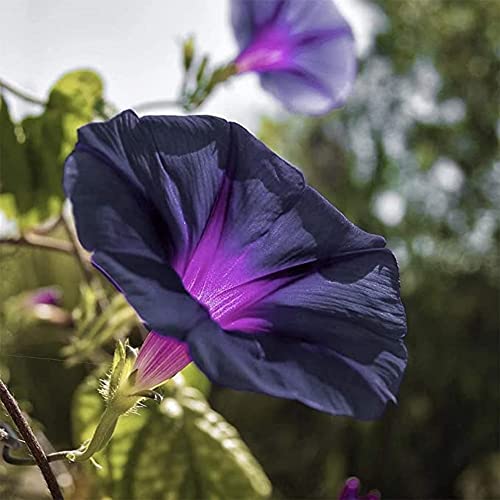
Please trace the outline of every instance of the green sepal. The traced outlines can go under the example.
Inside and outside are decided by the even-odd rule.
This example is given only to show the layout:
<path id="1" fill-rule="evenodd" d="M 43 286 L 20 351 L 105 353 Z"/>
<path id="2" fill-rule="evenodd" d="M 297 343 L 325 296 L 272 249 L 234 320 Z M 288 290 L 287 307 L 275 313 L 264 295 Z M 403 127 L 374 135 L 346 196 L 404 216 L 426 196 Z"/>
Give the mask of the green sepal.
<path id="1" fill-rule="evenodd" d="M 163 396 L 159 393 L 153 390 L 143 390 L 133 393 L 131 396 L 143 398 L 147 398 L 155 401 L 156 402 L 161 402 L 163 398 Z"/>

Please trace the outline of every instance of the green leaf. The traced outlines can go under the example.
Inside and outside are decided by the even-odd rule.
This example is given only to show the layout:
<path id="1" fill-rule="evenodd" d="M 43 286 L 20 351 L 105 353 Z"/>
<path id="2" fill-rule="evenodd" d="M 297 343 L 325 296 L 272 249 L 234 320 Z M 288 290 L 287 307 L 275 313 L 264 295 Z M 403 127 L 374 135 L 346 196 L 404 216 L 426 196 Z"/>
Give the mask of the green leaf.
<path id="1" fill-rule="evenodd" d="M 160 405 L 148 403 L 148 407 L 120 419 L 113 438 L 107 448 L 96 455 L 97 462 L 103 467 L 99 471 L 89 470 L 98 477 L 98 485 L 102 493 L 117 498 L 138 499 L 180 499 L 215 498 L 219 499 L 250 498 L 268 498 L 271 492 L 271 483 L 234 428 L 210 407 L 200 391 L 185 385 L 182 377 L 177 377 L 162 388 L 166 396 Z M 84 382 L 75 395 L 73 410 L 75 438 L 79 443 L 90 437 L 104 408 L 104 401 L 97 395 L 98 377 L 92 376 Z"/>
<path id="2" fill-rule="evenodd" d="M 193 362 L 192 362 L 181 371 L 181 375 L 182 375 L 187 386 L 192 387 L 199 390 L 205 397 L 209 396 L 211 389 L 211 384 L 209 380 L 196 366 Z"/>
<path id="3" fill-rule="evenodd" d="M 100 77 L 92 71 L 81 70 L 67 73 L 51 89 L 47 105 L 42 114 L 24 119 L 20 125 L 14 125 L 10 119 L 6 106 L 3 100 L 0 110 L 0 144 L 2 151 L 2 175 L 0 197 L 0 207 L 10 216 L 14 215 L 22 229 L 35 225 L 60 212 L 63 200 L 62 181 L 62 172 L 64 160 L 73 148 L 77 138 L 77 129 L 93 119 L 96 108 L 102 100 L 102 83 Z"/>
<path id="4" fill-rule="evenodd" d="M 101 78 L 94 72 L 90 70 L 78 70 L 67 73 L 60 78 L 53 87 L 49 96 L 48 109 L 60 110 L 70 114 L 84 122 L 92 120 L 96 106 L 102 99 L 103 86 Z"/>
<path id="5" fill-rule="evenodd" d="M 0 95 L 0 157 L 1 161 L 0 168 L 0 209 L 4 211 L 9 218 L 14 218 L 18 211 L 25 213 L 31 208 L 31 177 L 27 160 L 23 133 L 16 127 L 11 118 L 6 101 Z"/>

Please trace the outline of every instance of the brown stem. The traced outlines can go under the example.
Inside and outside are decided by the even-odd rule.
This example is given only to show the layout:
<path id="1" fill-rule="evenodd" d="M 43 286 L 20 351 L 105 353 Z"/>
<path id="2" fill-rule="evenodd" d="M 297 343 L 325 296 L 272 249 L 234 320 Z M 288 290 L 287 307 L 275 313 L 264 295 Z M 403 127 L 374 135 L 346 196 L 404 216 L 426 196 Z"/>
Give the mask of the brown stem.
<path id="1" fill-rule="evenodd" d="M 86 281 L 90 283 L 92 279 L 92 274 L 90 262 L 84 250 L 81 246 L 78 240 L 77 236 L 70 220 L 67 214 L 63 212 L 62 219 L 63 225 L 70 241 L 69 244 L 77 257 L 83 275 Z"/>
<path id="2" fill-rule="evenodd" d="M 79 241 L 70 216 L 67 212 L 63 211 L 62 218 L 63 225 L 69 238 L 73 253 L 76 255 L 84 278 L 88 285 L 96 291 L 98 308 L 101 313 L 109 304 L 100 284 L 97 279 L 93 276 L 91 263 Z"/>
<path id="3" fill-rule="evenodd" d="M 176 100 L 155 100 L 157 101 L 152 101 L 140 103 L 133 106 L 132 107 L 135 111 L 140 113 L 158 109 L 159 108 L 168 108 L 172 107 L 183 108 L 183 102 Z"/>
<path id="4" fill-rule="evenodd" d="M 56 251 L 70 254 L 74 253 L 73 247 L 69 242 L 55 238 L 33 233 L 27 233 L 17 237 L 13 237 L 4 239 L 0 239 L 0 244 L 26 246 Z"/>
<path id="5" fill-rule="evenodd" d="M 6 410 L 16 425 L 19 431 L 31 453 L 45 480 L 53 500 L 65 500 L 59 486 L 56 478 L 50 466 L 45 454 L 40 445 L 31 428 L 22 413 L 15 399 L 1 379 L 0 380 L 0 398 Z"/>

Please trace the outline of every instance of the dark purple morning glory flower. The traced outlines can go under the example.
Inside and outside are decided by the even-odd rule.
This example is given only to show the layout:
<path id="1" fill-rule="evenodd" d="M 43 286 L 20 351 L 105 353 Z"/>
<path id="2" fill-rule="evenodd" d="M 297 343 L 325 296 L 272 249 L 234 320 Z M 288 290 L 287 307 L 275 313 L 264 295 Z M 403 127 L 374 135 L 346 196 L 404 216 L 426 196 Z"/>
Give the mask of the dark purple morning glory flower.
<path id="1" fill-rule="evenodd" d="M 359 479 L 355 477 L 350 477 L 352 478 L 347 479 L 338 499 L 341 500 L 380 500 L 381 497 L 379 491 L 372 491 L 361 497 L 359 492 L 361 485 Z"/>
<path id="2" fill-rule="evenodd" d="M 301 174 L 239 125 L 212 116 L 153 116 L 139 118 L 130 110 L 106 122 L 90 124 L 80 129 L 78 143 L 65 164 L 65 191 L 72 202 L 78 234 L 83 246 L 92 253 L 93 263 L 120 289 L 151 331 L 137 359 L 137 385 L 149 389 L 173 375 L 191 360 L 215 383 L 236 389 L 254 391 L 297 400 L 322 411 L 367 419 L 379 416 L 389 400 L 393 402 L 408 358 L 402 338 L 406 330 L 405 312 L 400 300 L 398 268 L 382 237 L 366 233 L 354 225 L 314 190 L 306 185 Z"/>
<path id="3" fill-rule="evenodd" d="M 343 105 L 352 88 L 356 72 L 356 59 L 353 35 L 349 26 L 331 0 L 232 0 L 231 18 L 235 36 L 241 52 L 235 60 L 236 72 L 241 73 L 252 71 L 259 73 L 262 86 L 276 97 L 291 111 L 308 114 L 323 114 Z"/>

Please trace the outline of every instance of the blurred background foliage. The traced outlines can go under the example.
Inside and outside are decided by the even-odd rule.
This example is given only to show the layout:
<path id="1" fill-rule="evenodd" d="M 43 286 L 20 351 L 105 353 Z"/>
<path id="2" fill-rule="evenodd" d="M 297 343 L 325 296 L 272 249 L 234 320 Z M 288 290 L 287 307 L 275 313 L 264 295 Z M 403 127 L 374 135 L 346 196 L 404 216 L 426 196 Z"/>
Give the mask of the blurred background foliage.
<path id="1" fill-rule="evenodd" d="M 170 405 L 146 409 L 124 424 L 142 438 L 123 441 L 138 459 L 132 464 L 117 439 L 117 456 L 104 466 L 117 469 L 105 474 L 106 486 L 92 468 L 58 466 L 59 477 L 73 498 L 84 499 L 106 494 L 128 499 L 147 477 L 140 474 L 141 460 L 152 460 L 140 447 L 147 445 L 160 465 L 156 478 L 180 498 L 195 498 L 200 484 L 221 486 L 226 479 L 228 498 L 266 496 L 269 492 L 265 476 L 224 416 L 238 431 L 272 482 L 275 498 L 335 498 L 345 476 L 358 475 L 367 487 L 377 487 L 386 499 L 421 498 L 500 498 L 499 400 L 500 210 L 500 163 L 498 158 L 500 9 L 496 0 L 372 0 L 384 23 L 369 55 L 362 61 L 354 95 L 343 110 L 321 119 L 264 117 L 259 136 L 288 160 L 302 168 L 309 181 L 352 220 L 366 230 L 385 235 L 400 263 L 402 291 L 408 315 L 410 360 L 397 407 L 391 407 L 379 422 L 365 423 L 320 414 L 297 403 L 212 387 L 195 370 L 185 375 L 182 388 L 168 383 L 165 392 Z M 86 274 L 70 256 L 4 245 L 0 247 L 0 298 L 2 309 L 0 371 L 35 422 L 40 436 L 58 450 L 78 445 L 98 400 L 88 390 L 88 375 L 110 357 L 114 339 L 130 335 L 137 345 L 142 334 L 136 319 L 104 283 L 84 279 Z M 59 211 L 61 162 L 74 140 L 75 127 L 99 114 L 103 89 L 98 75 L 85 71 L 68 75 L 55 85 L 42 114 L 11 126 L 5 100 L 0 107 L 2 160 L 0 206 L 26 227 Z M 63 310 L 72 311 L 71 317 L 55 326 L 53 316 L 42 318 L 18 314 L 22 292 L 56 283 L 63 292 Z M 10 498 L 44 498 L 33 485 L 36 472 L 0 464 L 0 494 Z M 58 225 L 52 235 L 65 238 L 68 231 Z M 123 470 L 140 470 L 122 483 Z M 156 446 L 149 427 L 157 425 Z M 84 405 L 75 405 L 73 398 L 87 398 Z"/>

